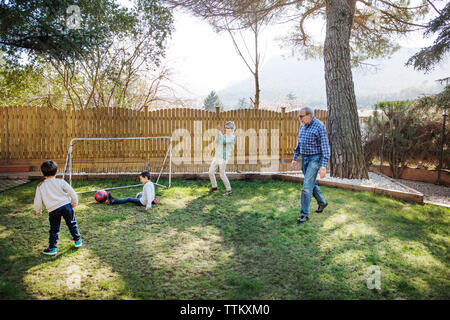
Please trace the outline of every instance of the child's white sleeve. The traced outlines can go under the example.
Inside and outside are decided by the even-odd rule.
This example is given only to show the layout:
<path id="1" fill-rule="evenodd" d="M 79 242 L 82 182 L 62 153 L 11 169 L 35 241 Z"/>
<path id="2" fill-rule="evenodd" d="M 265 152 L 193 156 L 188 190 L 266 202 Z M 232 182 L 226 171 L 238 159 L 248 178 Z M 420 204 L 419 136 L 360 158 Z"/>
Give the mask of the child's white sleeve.
<path id="1" fill-rule="evenodd" d="M 71 202 L 76 204 L 77 206 L 78 202 L 78 198 L 76 193 L 74 190 L 65 180 L 61 179 L 62 181 L 62 187 L 63 191 L 65 191 L 70 197 L 72 201 Z"/>
<path id="2" fill-rule="evenodd" d="M 155 192 L 154 185 L 150 180 L 146 185 L 143 191 L 144 191 L 144 193 L 143 197 L 147 198 L 146 199 L 146 210 L 147 210 L 151 209 L 152 205 L 152 203 L 155 197 Z M 148 183 L 148 187 L 147 185 Z"/>
<path id="3" fill-rule="evenodd" d="M 42 210 L 42 199 L 40 190 L 39 185 L 36 189 L 36 191 L 34 201 L 34 208 L 35 212 L 41 212 Z"/>

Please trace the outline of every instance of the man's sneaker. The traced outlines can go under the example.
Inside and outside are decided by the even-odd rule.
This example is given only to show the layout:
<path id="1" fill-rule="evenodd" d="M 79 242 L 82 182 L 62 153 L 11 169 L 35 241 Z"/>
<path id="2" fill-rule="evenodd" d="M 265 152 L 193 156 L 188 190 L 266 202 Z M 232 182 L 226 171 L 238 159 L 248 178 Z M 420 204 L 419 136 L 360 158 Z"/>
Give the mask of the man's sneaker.
<path id="1" fill-rule="evenodd" d="M 44 249 L 42 253 L 46 255 L 56 255 L 57 253 L 57 249 L 55 248 L 46 248 L 48 249 Z"/>
<path id="2" fill-rule="evenodd" d="M 221 195 L 225 196 L 231 196 L 232 195 L 232 191 L 230 190 L 231 191 L 227 191 Z"/>
<path id="3" fill-rule="evenodd" d="M 74 242 L 75 243 L 75 247 L 77 247 L 77 248 L 82 246 L 82 239 L 78 240 Z"/>
<path id="4" fill-rule="evenodd" d="M 111 194 L 112 193 L 108 192 L 107 197 L 107 204 L 109 205 L 113 204 L 114 199 Z"/>
<path id="5" fill-rule="evenodd" d="M 319 205 L 318 209 L 314 212 L 321 213 L 328 204 L 328 203 L 323 204 L 325 205 Z"/>
<path id="6" fill-rule="evenodd" d="M 297 219 L 298 224 L 299 223 L 302 223 L 308 221 L 309 219 L 309 217 L 304 215 L 301 216 L 301 217 Z"/>
<path id="7" fill-rule="evenodd" d="M 215 188 L 211 187 L 207 192 L 211 193 L 218 190 L 218 189 L 216 186 Z"/>

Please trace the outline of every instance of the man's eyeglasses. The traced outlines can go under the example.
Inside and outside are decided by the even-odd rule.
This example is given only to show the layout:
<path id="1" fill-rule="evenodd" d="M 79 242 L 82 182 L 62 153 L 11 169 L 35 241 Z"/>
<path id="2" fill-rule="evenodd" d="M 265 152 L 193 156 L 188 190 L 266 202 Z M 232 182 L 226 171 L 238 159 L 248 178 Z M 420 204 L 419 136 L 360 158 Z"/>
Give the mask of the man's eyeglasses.
<path id="1" fill-rule="evenodd" d="M 306 116 L 308 115 L 306 114 L 304 115 L 299 115 L 300 120 L 301 119 Z"/>

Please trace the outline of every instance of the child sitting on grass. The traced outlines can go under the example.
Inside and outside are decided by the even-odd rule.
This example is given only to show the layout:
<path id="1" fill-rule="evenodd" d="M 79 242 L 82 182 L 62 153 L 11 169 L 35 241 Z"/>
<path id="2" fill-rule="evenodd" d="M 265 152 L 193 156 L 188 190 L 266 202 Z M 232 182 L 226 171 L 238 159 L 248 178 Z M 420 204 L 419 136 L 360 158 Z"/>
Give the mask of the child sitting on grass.
<path id="1" fill-rule="evenodd" d="M 131 198 L 119 199 L 113 198 L 109 191 L 108 194 L 107 201 L 108 205 L 121 204 L 129 202 L 135 203 L 139 206 L 146 206 L 146 210 L 150 210 L 153 204 L 158 204 L 158 200 L 155 197 L 155 191 L 154 184 L 150 180 L 150 175 L 149 171 L 145 170 L 139 175 L 140 183 L 144 184 L 143 191 L 137 194 L 135 198 Z"/>
<path id="2" fill-rule="evenodd" d="M 42 253 L 46 255 L 56 255 L 60 229 L 61 217 L 63 217 L 67 225 L 75 243 L 75 247 L 82 247 L 82 241 L 73 209 L 78 205 L 78 199 L 76 193 L 70 185 L 63 179 L 56 179 L 56 173 L 58 168 L 56 162 L 49 160 L 41 164 L 41 170 L 45 180 L 38 185 L 36 191 L 34 201 L 34 209 L 38 215 L 42 215 L 42 201 L 49 213 L 50 230 L 49 233 L 49 246 Z"/>

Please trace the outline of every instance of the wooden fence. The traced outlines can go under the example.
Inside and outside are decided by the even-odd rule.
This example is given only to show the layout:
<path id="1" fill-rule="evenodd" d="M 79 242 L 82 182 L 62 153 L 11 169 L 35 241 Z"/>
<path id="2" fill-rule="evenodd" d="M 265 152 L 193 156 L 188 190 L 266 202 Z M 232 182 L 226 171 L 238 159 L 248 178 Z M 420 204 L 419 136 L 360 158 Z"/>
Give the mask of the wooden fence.
<path id="1" fill-rule="evenodd" d="M 237 142 L 227 170 L 232 171 L 260 171 L 276 161 L 279 165 L 275 171 L 289 170 L 290 161 L 297 142 L 299 123 L 297 111 L 286 112 L 284 107 L 281 112 L 249 109 L 220 112 L 218 108 L 213 112 L 202 110 L 182 108 L 136 111 L 128 109 L 101 108 L 81 110 L 75 110 L 69 107 L 64 110 L 42 107 L 0 107 L 0 164 L 30 165 L 35 171 L 43 160 L 52 159 L 58 162 L 59 166 L 63 167 L 69 144 L 72 138 L 137 137 L 166 136 L 173 137 L 174 159 L 173 172 L 204 172 L 208 170 L 215 133 L 215 128 L 226 121 L 235 121 Z M 124 142 L 96 142 L 82 143 L 74 148 L 74 169 L 77 162 L 81 171 L 87 171 L 97 166 L 96 170 L 106 170 L 98 167 L 102 162 L 112 170 L 141 170 L 144 162 L 150 162 L 149 170 L 158 169 L 166 153 L 168 145 L 162 139 L 151 143 L 142 141 Z M 327 111 L 315 110 L 315 116 L 327 125 Z M 188 138 L 180 138 L 180 133 L 186 133 Z M 124 168 L 132 163 L 137 166 L 131 168 Z"/>

